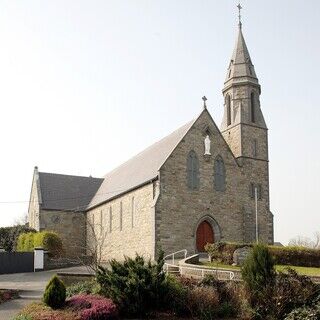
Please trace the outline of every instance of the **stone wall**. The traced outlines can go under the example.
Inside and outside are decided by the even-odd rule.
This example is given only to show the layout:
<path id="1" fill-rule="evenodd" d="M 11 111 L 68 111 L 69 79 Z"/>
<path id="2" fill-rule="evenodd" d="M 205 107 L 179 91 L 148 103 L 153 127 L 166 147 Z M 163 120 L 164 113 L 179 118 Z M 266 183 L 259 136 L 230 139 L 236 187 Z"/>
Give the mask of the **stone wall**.
<path id="1" fill-rule="evenodd" d="M 228 241 L 242 242 L 244 237 L 243 223 L 242 198 L 244 194 L 238 192 L 239 186 L 244 183 L 245 176 L 223 138 L 208 112 L 204 112 L 174 151 L 160 170 L 160 195 L 156 205 L 156 233 L 157 247 L 163 249 L 167 254 L 182 249 L 187 249 L 189 253 L 196 252 L 196 239 L 195 235 L 198 224 L 205 218 L 212 224 L 215 233 L 215 241 L 223 240 Z M 186 166 L 187 156 L 191 149 L 197 153 L 200 164 L 200 185 L 199 190 L 189 190 L 187 186 L 187 170 Z M 219 155 L 223 158 L 226 170 L 226 190 L 222 192 L 214 189 L 214 160 Z M 210 130 L 211 148 L 212 156 L 204 156 L 204 137 Z M 248 197 L 247 191 L 244 196 Z"/>
<path id="2" fill-rule="evenodd" d="M 40 215 L 40 231 L 45 230 L 50 231 L 54 231 L 58 233 L 62 239 L 66 257 L 73 258 L 78 258 L 83 256 L 87 252 L 85 251 L 86 245 L 86 219 L 85 213 L 79 212 L 48 211 L 41 210 Z"/>
<path id="3" fill-rule="evenodd" d="M 273 229 L 270 223 L 268 172 L 268 161 L 251 160 L 245 159 L 240 166 L 237 162 L 210 116 L 207 112 L 204 112 L 174 151 L 160 171 L 160 181 L 161 189 L 159 198 L 156 205 L 156 235 L 157 247 L 163 249 L 167 254 L 182 249 L 187 249 L 189 253 L 196 252 L 196 229 L 200 222 L 207 220 L 213 227 L 215 234 L 215 242 L 219 240 L 237 242 L 255 241 L 255 201 L 250 196 L 249 188 L 251 182 L 262 184 L 263 195 L 258 204 L 259 214 L 259 238 L 265 242 L 270 242 L 270 230 Z M 200 164 L 200 185 L 199 190 L 189 190 L 187 186 L 187 170 L 186 166 L 187 156 L 191 149 L 197 153 Z M 226 191 L 216 191 L 214 187 L 214 160 L 218 155 L 222 156 L 226 169 Z M 211 156 L 204 156 L 204 146 L 203 142 L 208 129 L 211 133 Z"/>
<path id="4" fill-rule="evenodd" d="M 112 258 L 119 260 L 123 260 L 125 256 L 134 257 L 136 253 L 142 254 L 147 258 L 154 258 L 154 216 L 153 209 L 154 187 L 152 182 L 138 189 L 137 189 L 97 207 L 87 212 L 87 242 L 88 248 L 93 248 L 97 245 L 103 245 L 102 256 L 102 260 L 106 261 Z"/>

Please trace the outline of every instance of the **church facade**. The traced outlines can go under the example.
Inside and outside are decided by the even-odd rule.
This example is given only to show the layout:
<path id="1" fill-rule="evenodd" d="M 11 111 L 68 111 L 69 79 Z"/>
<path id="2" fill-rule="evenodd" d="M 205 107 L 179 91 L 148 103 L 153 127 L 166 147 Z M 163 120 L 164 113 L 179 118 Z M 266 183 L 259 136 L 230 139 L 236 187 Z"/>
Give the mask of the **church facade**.
<path id="1" fill-rule="evenodd" d="M 133 257 L 137 252 L 153 259 L 160 248 L 168 254 L 186 248 L 189 253 L 204 251 L 204 244 L 221 241 L 227 241 L 249 243 L 258 240 L 267 243 L 273 244 L 273 215 L 270 210 L 269 182 L 268 131 L 260 105 L 261 88 L 244 39 L 240 22 L 236 45 L 228 68 L 223 90 L 224 102 L 224 116 L 220 130 L 216 125 L 205 105 L 203 111 L 194 119 L 168 136 L 143 151 L 102 178 L 80 177 L 39 172 L 36 167 L 33 179 L 29 210 L 29 225 L 39 230 L 54 230 L 60 233 L 64 242 L 68 256 L 76 256 L 84 253 L 100 239 L 101 250 L 104 261 L 112 258 L 123 259 L 124 255 Z"/>

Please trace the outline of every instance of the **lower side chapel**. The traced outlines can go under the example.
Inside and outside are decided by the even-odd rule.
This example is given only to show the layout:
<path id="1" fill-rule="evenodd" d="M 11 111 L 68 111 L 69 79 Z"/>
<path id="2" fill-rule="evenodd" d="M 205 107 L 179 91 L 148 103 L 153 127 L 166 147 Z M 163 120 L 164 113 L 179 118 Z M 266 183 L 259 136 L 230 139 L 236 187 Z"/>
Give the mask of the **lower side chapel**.
<path id="1" fill-rule="evenodd" d="M 273 244 L 273 215 L 270 210 L 269 182 L 268 131 L 260 105 L 261 88 L 244 39 L 240 22 L 235 48 L 228 68 L 223 90 L 224 102 L 224 115 L 220 130 L 216 125 L 205 105 L 201 113 L 194 119 L 107 174 L 102 178 L 85 177 L 41 172 L 35 167 L 32 184 L 28 214 L 30 227 L 40 230 L 52 230 L 58 232 L 63 240 L 67 257 L 76 257 L 87 254 L 89 248 L 98 244 L 101 248 L 104 261 L 113 258 L 121 260 L 125 256 L 133 256 L 137 253 L 154 259 L 160 247 L 167 254 L 186 248 L 189 253 L 202 252 L 206 244 L 221 241 L 243 242 L 248 243 L 258 240 L 269 244 Z"/>

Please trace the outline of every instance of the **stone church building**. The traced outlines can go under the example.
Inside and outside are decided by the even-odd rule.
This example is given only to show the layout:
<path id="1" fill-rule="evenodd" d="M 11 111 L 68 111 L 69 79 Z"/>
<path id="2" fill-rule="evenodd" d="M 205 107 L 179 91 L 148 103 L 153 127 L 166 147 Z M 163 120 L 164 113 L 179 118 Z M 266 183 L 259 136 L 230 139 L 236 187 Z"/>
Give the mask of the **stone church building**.
<path id="1" fill-rule="evenodd" d="M 273 215 L 270 210 L 269 187 L 268 132 L 259 101 L 261 88 L 243 36 L 241 23 L 240 23 L 235 47 L 228 68 L 223 90 L 224 102 L 224 115 L 220 130 L 204 105 L 203 111 L 194 119 L 107 174 L 102 178 L 83 177 L 40 172 L 35 168 L 33 178 L 29 209 L 29 225 L 39 230 L 54 230 L 61 234 L 68 256 L 76 256 L 84 253 L 85 248 L 91 246 L 96 239 L 103 239 L 103 259 L 123 259 L 123 255 L 132 256 L 138 253 L 153 258 L 161 247 L 167 254 L 186 248 L 189 253 L 204 251 L 205 244 L 219 241 L 248 242 L 256 241 L 256 233 L 260 241 L 273 244 Z"/>

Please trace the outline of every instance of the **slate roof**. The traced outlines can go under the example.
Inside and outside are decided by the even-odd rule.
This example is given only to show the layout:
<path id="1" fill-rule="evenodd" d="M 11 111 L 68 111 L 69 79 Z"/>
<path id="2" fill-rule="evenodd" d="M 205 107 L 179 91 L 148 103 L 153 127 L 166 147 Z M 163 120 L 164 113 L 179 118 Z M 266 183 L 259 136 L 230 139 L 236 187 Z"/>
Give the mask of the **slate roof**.
<path id="1" fill-rule="evenodd" d="M 225 85 L 228 81 L 233 80 L 233 82 L 248 80 L 258 84 L 258 80 L 246 43 L 243 35 L 241 25 L 238 31 L 238 35 L 232 56 L 230 63 L 225 81 Z M 244 77 L 244 79 L 241 78 Z"/>
<path id="2" fill-rule="evenodd" d="M 39 172 L 39 189 L 41 193 L 41 208 L 49 210 L 78 211 L 83 211 L 88 205 L 102 183 L 104 179 L 98 178 L 68 175 L 40 172 Z"/>
<path id="3" fill-rule="evenodd" d="M 186 134 L 196 120 L 192 120 L 169 135 L 149 147 L 109 173 L 104 176 L 104 180 L 97 192 L 88 206 L 88 209 L 103 203 L 110 199 L 144 184 L 155 179 L 158 175 L 158 172 L 160 168 L 178 144 Z"/>

